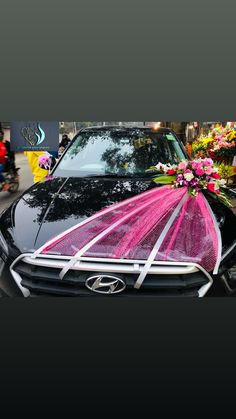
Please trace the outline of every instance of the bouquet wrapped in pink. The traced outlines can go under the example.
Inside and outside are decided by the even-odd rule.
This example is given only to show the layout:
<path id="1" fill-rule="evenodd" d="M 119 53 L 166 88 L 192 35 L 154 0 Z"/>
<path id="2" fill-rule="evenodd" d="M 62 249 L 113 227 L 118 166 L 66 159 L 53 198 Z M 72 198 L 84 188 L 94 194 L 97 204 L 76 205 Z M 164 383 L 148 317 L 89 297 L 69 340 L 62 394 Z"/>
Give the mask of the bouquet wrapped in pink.
<path id="1" fill-rule="evenodd" d="M 52 157 L 48 152 L 44 152 L 46 153 L 40 155 L 38 159 L 38 163 L 41 168 L 47 170 L 49 170 L 51 166 L 52 161 Z"/>

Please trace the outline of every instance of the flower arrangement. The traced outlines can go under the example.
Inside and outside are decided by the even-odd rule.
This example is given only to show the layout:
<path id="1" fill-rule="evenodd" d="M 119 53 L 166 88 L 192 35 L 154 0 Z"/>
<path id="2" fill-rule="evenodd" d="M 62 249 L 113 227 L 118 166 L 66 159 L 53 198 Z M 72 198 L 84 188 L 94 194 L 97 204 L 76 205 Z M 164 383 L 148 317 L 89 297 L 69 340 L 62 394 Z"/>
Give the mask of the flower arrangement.
<path id="1" fill-rule="evenodd" d="M 212 160 L 218 161 L 225 162 L 229 164 L 232 163 L 233 158 L 236 154 L 236 131 L 234 130 L 225 129 L 219 130 L 218 128 L 211 131 L 207 137 L 200 138 L 193 143 L 193 151 L 194 157 L 199 158 L 204 158 L 208 157 L 214 159 Z"/>
<path id="2" fill-rule="evenodd" d="M 221 178 L 228 179 L 227 184 L 230 183 L 230 179 L 232 183 L 233 181 L 232 179 L 236 172 L 235 170 L 236 168 L 223 162 L 218 162 L 214 165 L 218 168 L 218 172 Z"/>
<path id="3" fill-rule="evenodd" d="M 211 146 L 214 141 L 214 138 L 212 137 L 202 137 L 197 140 L 193 142 L 192 146 L 192 150 L 194 155 L 198 155 L 202 157 L 206 157 L 207 151 Z"/>
<path id="4" fill-rule="evenodd" d="M 187 187 L 190 195 L 194 197 L 201 191 L 209 195 L 213 198 L 221 202 L 227 206 L 232 207 L 230 200 L 227 196 L 224 191 L 226 187 L 226 180 L 220 176 L 218 168 L 214 164 L 213 160 L 210 158 L 201 158 L 190 161 L 183 161 L 176 165 L 159 163 L 155 166 L 150 167 L 147 171 L 159 173 L 153 177 L 153 182 L 160 184 L 170 184 L 172 188 Z"/>

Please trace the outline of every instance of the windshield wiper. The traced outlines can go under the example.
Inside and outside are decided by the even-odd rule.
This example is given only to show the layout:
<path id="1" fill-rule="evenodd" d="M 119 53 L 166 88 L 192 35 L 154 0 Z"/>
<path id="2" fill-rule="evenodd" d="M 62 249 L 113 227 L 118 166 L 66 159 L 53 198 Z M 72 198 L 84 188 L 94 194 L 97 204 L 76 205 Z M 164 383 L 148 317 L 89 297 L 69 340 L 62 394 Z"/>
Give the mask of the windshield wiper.
<path id="1" fill-rule="evenodd" d="M 150 174 L 146 173 L 139 173 L 131 174 L 133 173 L 127 174 L 119 174 L 113 173 L 115 174 L 91 174 L 86 176 L 86 177 L 91 178 L 149 178 L 150 176 Z"/>
<path id="2" fill-rule="evenodd" d="M 94 174 L 86 175 L 86 177 L 91 178 L 123 178 L 132 177 L 132 175 L 124 175 L 113 173 L 115 174 Z"/>

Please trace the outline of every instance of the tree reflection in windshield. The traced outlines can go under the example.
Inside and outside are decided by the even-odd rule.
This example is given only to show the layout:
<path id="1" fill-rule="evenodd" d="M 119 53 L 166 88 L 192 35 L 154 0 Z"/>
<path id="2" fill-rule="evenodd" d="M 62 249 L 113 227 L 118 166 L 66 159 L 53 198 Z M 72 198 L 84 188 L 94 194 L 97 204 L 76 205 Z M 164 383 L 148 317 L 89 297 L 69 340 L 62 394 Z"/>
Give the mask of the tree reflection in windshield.
<path id="1" fill-rule="evenodd" d="M 115 174 L 128 175 L 143 174 L 146 176 L 145 172 L 147 168 L 160 162 L 167 163 L 177 163 L 186 157 L 185 156 L 177 140 L 173 135 L 159 132 L 147 131 L 136 129 L 131 130 L 117 129 L 106 130 L 83 132 L 76 137 L 73 143 L 61 160 L 54 173 L 57 176 L 83 176 L 95 174 Z"/>

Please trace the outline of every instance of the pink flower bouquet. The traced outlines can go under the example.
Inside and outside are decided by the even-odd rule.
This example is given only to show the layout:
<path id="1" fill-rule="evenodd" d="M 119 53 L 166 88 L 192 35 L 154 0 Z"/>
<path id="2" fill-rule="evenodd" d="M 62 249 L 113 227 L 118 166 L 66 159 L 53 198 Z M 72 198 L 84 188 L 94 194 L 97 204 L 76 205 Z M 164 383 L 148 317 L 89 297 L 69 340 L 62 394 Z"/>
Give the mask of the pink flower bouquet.
<path id="1" fill-rule="evenodd" d="M 51 160 L 51 155 L 47 152 L 45 152 L 45 154 L 40 155 L 38 159 L 38 163 L 39 165 L 42 169 L 49 170 L 51 165 L 52 159 Z"/>
<path id="2" fill-rule="evenodd" d="M 192 161 L 183 161 L 176 165 L 158 163 L 156 166 L 152 166 L 148 171 L 158 172 L 158 174 L 154 176 L 153 181 L 158 184 L 170 184 L 172 188 L 187 187 L 188 191 L 191 196 L 197 196 L 200 191 L 205 192 L 212 197 L 220 201 L 228 207 L 232 207 L 230 200 L 226 195 L 224 191 L 226 188 L 226 180 L 221 178 L 218 172 L 218 168 L 214 166 L 213 160 L 210 158 L 206 158 L 202 159 L 200 158 Z"/>

